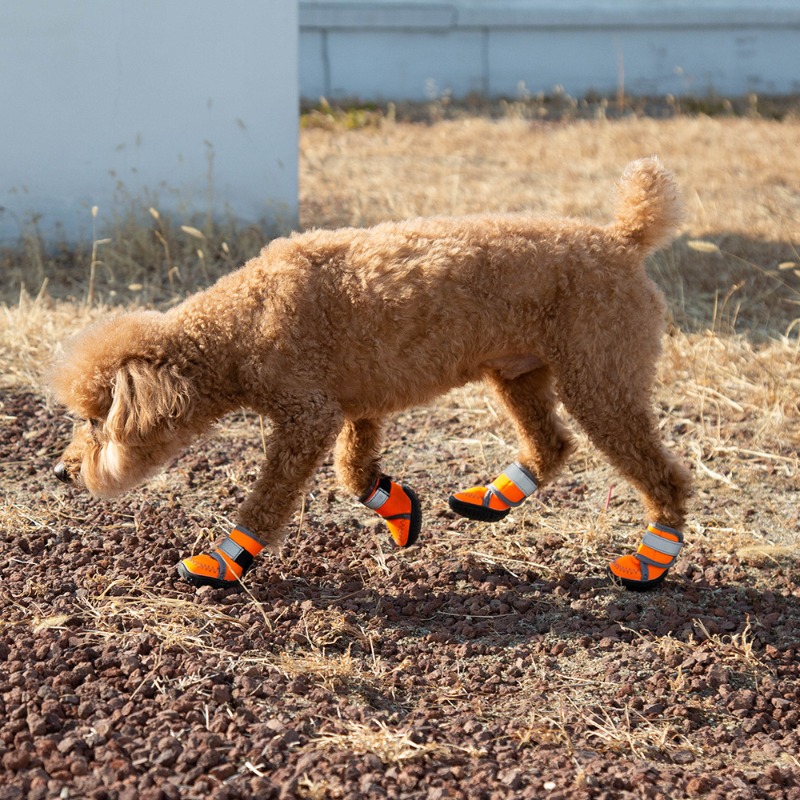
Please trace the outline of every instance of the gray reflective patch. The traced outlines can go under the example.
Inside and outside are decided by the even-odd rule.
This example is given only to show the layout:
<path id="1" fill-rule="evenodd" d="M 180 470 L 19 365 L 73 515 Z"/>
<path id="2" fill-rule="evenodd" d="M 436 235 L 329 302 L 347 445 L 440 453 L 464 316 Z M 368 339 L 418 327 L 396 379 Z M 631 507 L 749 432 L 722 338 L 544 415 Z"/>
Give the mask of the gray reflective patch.
<path id="1" fill-rule="evenodd" d="M 537 489 L 537 483 L 529 471 L 516 462 L 514 462 L 503 472 L 527 497 Z"/>
<path id="2" fill-rule="evenodd" d="M 680 553 L 682 546 L 681 542 L 674 542 L 663 538 L 647 530 L 643 537 L 642 544 L 652 549 L 674 558 Z"/>
<path id="3" fill-rule="evenodd" d="M 365 501 L 364 500 L 364 505 L 373 510 L 378 510 L 389 498 L 389 494 L 383 489 L 379 487 L 375 491 L 371 498 Z"/>
<path id="4" fill-rule="evenodd" d="M 236 562 L 240 555 L 245 552 L 244 548 L 235 542 L 229 537 L 219 545 L 217 549 L 230 557 L 232 561 Z"/>

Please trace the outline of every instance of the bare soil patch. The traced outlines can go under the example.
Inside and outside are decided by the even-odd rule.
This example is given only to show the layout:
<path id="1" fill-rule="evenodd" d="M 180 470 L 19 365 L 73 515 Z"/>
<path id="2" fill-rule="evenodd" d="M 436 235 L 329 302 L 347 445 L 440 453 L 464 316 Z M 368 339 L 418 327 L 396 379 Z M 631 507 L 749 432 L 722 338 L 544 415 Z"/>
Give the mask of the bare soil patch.
<path id="1" fill-rule="evenodd" d="M 605 564 L 637 543 L 643 522 L 636 498 L 584 441 L 560 479 L 496 526 L 458 520 L 445 506 L 450 491 L 492 477 L 514 454 L 514 434 L 482 387 L 467 387 L 396 418 L 387 436 L 387 468 L 418 491 L 426 517 L 419 546 L 395 551 L 381 524 L 335 485 L 330 462 L 316 475 L 281 556 L 262 557 L 240 593 L 193 589 L 176 579 L 175 562 L 226 532 L 258 466 L 262 439 L 259 418 L 243 413 L 226 418 L 215 436 L 191 448 L 166 473 L 120 501 L 98 502 L 55 484 L 50 472 L 72 424 L 42 395 L 40 368 L 60 337 L 115 302 L 164 304 L 230 266 L 255 240 L 157 219 L 102 246 L 106 265 L 95 270 L 95 303 L 86 303 L 90 253 L 45 255 L 30 243 L 25 254 L 5 254 L 4 272 L 40 296 L 10 301 L 0 309 L 0 550 L 5 568 L 0 595 L 0 799 L 70 797 L 122 800 L 168 798 L 800 798 L 800 520 L 800 357 L 798 347 L 800 172 L 796 121 L 682 118 L 541 124 L 519 119 L 461 119 L 430 125 L 387 123 L 356 130 L 304 130 L 302 225 L 367 224 L 390 217 L 497 209 L 608 217 L 607 185 L 630 158 L 658 152 L 686 191 L 687 222 L 677 243 L 652 259 L 652 273 L 668 295 L 672 317 L 655 398 L 665 439 L 693 470 L 696 486 L 684 555 L 661 591 L 640 596 L 612 587 L 604 577 Z"/>

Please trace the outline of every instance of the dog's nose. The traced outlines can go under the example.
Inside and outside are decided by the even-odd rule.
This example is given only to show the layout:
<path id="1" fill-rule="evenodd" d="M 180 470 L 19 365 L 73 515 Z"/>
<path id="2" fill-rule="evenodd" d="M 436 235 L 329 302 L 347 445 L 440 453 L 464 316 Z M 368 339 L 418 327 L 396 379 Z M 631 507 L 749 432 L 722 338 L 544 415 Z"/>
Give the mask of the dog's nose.
<path id="1" fill-rule="evenodd" d="M 59 462 L 54 468 L 54 472 L 58 480 L 64 483 L 70 483 L 70 478 L 65 465 L 63 462 Z"/>

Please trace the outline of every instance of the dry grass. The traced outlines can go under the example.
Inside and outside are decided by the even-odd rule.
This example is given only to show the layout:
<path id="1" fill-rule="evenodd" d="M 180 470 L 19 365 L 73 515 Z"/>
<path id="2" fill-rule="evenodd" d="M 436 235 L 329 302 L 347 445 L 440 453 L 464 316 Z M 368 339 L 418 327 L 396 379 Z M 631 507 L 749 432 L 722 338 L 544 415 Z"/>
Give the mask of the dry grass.
<path id="1" fill-rule="evenodd" d="M 42 367 L 48 362 L 54 347 L 68 332 L 73 331 L 99 317 L 109 309 L 103 306 L 87 306 L 64 302 L 54 302 L 47 294 L 45 289 L 34 299 L 22 288 L 18 301 L 12 305 L 0 304 L 0 390 L 14 386 L 42 388 Z"/>
<path id="2" fill-rule="evenodd" d="M 778 266 L 797 262 L 797 188 L 800 184 L 800 163 L 794 153 L 798 122 L 702 118 L 666 120 L 634 119 L 617 122 L 579 121 L 569 125 L 539 125 L 520 120 L 469 119 L 429 127 L 395 124 L 355 131 L 305 131 L 301 218 L 303 225 L 368 225 L 387 219 L 418 215 L 472 213 L 486 210 L 578 215 L 606 221 L 611 207 L 610 189 L 625 162 L 655 152 L 675 171 L 685 196 L 686 220 L 679 243 L 654 261 L 653 271 L 671 297 L 673 314 L 682 327 L 703 328 L 711 324 L 716 304 L 716 329 L 728 333 L 737 321 L 750 328 L 774 327 L 783 333 L 800 314 L 800 280 L 793 270 Z M 710 251 L 697 251 L 697 241 L 709 243 Z"/>
<path id="3" fill-rule="evenodd" d="M 686 230 L 692 240 L 705 239 L 707 234 L 737 234 L 766 241 L 790 242 L 793 229 L 793 190 L 798 184 L 800 168 L 791 152 L 799 123 L 702 118 L 665 120 L 633 119 L 616 122 L 580 121 L 570 125 L 538 125 L 516 120 L 467 119 L 428 127 L 395 123 L 376 129 L 328 131 L 308 130 L 303 135 L 302 225 L 368 225 L 385 219 L 428 214 L 529 210 L 547 214 L 578 214 L 606 220 L 610 188 L 626 161 L 656 152 L 676 173 L 685 194 L 688 216 Z M 789 159 L 774 159 L 778 153 L 787 154 Z"/>
<path id="4" fill-rule="evenodd" d="M 223 652 L 217 631 L 220 625 L 243 627 L 239 621 L 214 607 L 205 607 L 193 602 L 152 592 L 130 581 L 116 580 L 111 582 L 97 594 L 80 598 L 81 614 L 88 624 L 86 633 L 99 639 L 110 639 L 121 643 L 127 638 L 137 639 L 143 634 L 152 634 L 166 647 L 177 647 L 187 651 L 207 651 Z"/>
<path id="5" fill-rule="evenodd" d="M 614 715 L 606 711 L 602 711 L 589 720 L 589 729 L 588 738 L 592 740 L 602 749 L 643 760 L 686 753 L 690 753 L 694 757 L 702 752 L 675 728 L 672 722 L 663 720 L 653 722 L 626 707 Z"/>
<path id="6" fill-rule="evenodd" d="M 314 740 L 314 745 L 324 748 L 362 754 L 373 753 L 385 764 L 398 764 L 430 754 L 443 753 L 447 748 L 440 744 L 433 742 L 418 743 L 415 739 L 412 731 L 401 727 L 397 728 L 378 720 L 372 724 L 349 722 L 345 731 L 333 731 L 320 733 Z"/>

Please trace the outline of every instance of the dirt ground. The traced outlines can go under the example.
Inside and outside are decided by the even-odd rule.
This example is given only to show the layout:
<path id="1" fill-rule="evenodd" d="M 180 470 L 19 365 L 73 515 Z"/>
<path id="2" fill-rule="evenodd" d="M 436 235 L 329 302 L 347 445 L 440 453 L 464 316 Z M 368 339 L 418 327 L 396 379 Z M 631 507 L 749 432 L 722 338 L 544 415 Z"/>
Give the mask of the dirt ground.
<path id="1" fill-rule="evenodd" d="M 637 595 L 612 586 L 604 575 L 606 563 L 637 545 L 643 521 L 636 497 L 578 433 L 578 451 L 560 478 L 494 527 L 459 519 L 446 508 L 449 492 L 491 479 L 514 455 L 514 434 L 482 387 L 466 387 L 395 418 L 388 433 L 386 467 L 420 495 L 426 520 L 418 546 L 399 552 L 375 517 L 337 487 L 329 461 L 316 474 L 280 556 L 261 557 L 240 591 L 196 590 L 178 580 L 174 564 L 226 533 L 259 465 L 263 432 L 260 418 L 243 412 L 224 419 L 216 435 L 192 447 L 163 474 L 119 501 L 96 501 L 54 482 L 52 468 L 72 425 L 44 396 L 37 366 L 65 332 L 100 311 L 95 307 L 41 297 L 3 306 L 0 396 L 0 564 L 0 800 L 62 798 L 141 800 L 208 798 L 552 798 L 690 798 L 800 800 L 800 449 L 800 360 L 796 325 L 800 282 L 795 272 L 800 189 L 796 122 L 690 120 L 682 126 L 645 120 L 609 125 L 468 121 L 430 125 L 391 124 L 371 130 L 310 130 L 303 135 L 303 224 L 338 224 L 491 203 L 602 215 L 608 211 L 594 184 L 615 173 L 638 141 L 659 144 L 678 161 L 679 179 L 691 184 L 690 218 L 676 244 L 650 266 L 668 295 L 675 323 L 666 341 L 655 400 L 664 438 L 694 472 L 695 488 L 684 553 L 661 591 Z M 574 180 L 519 187 L 517 147 L 534 153 L 545 139 L 547 152 L 583 143 L 585 159 L 564 166 Z M 393 190 L 376 178 L 405 164 L 410 151 L 431 163 L 433 194 L 412 174 Z M 738 159 L 736 170 L 697 176 L 721 148 L 758 142 L 758 160 Z M 162 302 L 154 281 L 150 290 L 130 289 L 135 302 Z M 732 180 L 745 184 L 731 200 Z"/>

